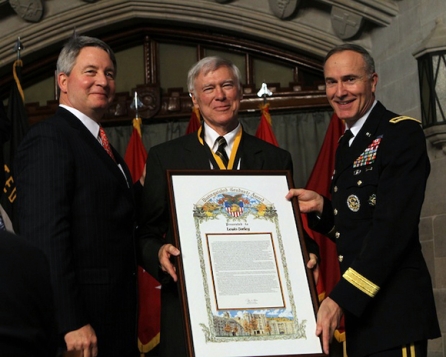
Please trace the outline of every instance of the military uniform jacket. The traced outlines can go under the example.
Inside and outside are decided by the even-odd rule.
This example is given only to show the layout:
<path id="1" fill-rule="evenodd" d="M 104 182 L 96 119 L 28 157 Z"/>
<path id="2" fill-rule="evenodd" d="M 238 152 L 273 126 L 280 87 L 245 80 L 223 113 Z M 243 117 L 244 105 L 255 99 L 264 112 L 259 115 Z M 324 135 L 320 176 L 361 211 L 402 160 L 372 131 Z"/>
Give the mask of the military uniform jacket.
<path id="1" fill-rule="evenodd" d="M 332 180 L 332 201 L 325 199 L 324 210 L 320 218 L 310 215 L 310 223 L 315 230 L 327 235 L 336 242 L 342 277 L 329 296 L 343 308 L 345 317 L 347 352 L 349 357 L 361 356 L 412 342 L 441 336 L 437 319 L 430 276 L 419 243 L 418 225 L 430 165 L 426 150 L 425 136 L 418 121 L 412 118 L 401 117 L 387 110 L 378 101 L 344 157 L 336 162 Z"/>

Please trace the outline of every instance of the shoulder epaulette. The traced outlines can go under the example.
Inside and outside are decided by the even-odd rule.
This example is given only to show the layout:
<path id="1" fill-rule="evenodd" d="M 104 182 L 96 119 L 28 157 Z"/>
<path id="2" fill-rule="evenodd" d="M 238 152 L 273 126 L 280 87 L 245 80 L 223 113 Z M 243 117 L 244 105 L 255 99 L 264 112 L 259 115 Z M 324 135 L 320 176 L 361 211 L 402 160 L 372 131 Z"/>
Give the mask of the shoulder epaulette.
<path id="1" fill-rule="evenodd" d="M 399 117 L 392 118 L 390 121 L 390 123 L 395 124 L 400 122 L 401 121 L 410 120 L 415 121 L 420 124 L 421 124 L 421 121 L 417 119 L 407 116 L 397 116 Z"/>

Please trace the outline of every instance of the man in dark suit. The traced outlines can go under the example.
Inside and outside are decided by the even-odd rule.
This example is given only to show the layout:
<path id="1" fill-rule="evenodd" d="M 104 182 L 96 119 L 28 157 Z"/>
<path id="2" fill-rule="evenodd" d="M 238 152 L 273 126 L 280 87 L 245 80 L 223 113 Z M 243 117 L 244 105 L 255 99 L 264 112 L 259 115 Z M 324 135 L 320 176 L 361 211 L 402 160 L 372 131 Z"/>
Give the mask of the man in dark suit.
<path id="1" fill-rule="evenodd" d="M 290 192 L 289 197 L 298 196 L 301 212 L 308 212 L 310 223 L 315 230 L 325 234 L 336 242 L 342 278 L 321 305 L 317 317 L 317 334 L 322 334 L 324 350 L 328 354 L 328 344 L 343 313 L 345 321 L 347 353 L 349 357 L 376 356 L 382 357 L 427 355 L 427 340 L 441 336 L 437 319 L 430 276 L 420 247 L 418 226 L 430 164 L 427 154 L 425 136 L 418 120 L 390 112 L 374 98 L 378 77 L 375 71 L 373 59 L 364 48 L 354 45 L 343 45 L 330 50 L 325 59 L 324 70 L 327 97 L 339 118 L 344 120 L 348 129 L 340 141 L 336 156 L 335 171 L 332 178 L 332 198 L 331 202 L 315 192 L 299 189 Z"/>
<path id="2" fill-rule="evenodd" d="M 136 331 L 137 305 L 136 265 L 134 236 L 135 208 L 131 176 L 123 160 L 115 149 L 110 146 L 99 123 L 114 96 L 115 90 L 116 60 L 110 47 L 98 39 L 83 36 L 74 36 L 64 47 L 59 56 L 57 66 L 57 79 L 60 92 L 60 106 L 54 116 L 32 127 L 21 143 L 16 159 L 16 175 L 20 233 L 41 248 L 46 254 L 49 260 L 55 297 L 60 347 L 69 350 L 83 350 L 83 356 L 133 356 L 138 354 Z"/>
<path id="3" fill-rule="evenodd" d="M 142 216 L 140 227 L 140 240 L 144 268 L 162 284 L 161 294 L 161 306 L 160 357 L 179 357 L 186 356 L 184 326 L 181 321 L 182 314 L 179 300 L 176 271 L 171 261 L 172 256 L 179 256 L 180 252 L 174 245 L 173 231 L 169 219 L 168 192 L 166 174 L 167 169 L 201 169 L 288 170 L 292 171 L 292 162 L 290 153 L 274 146 L 245 132 L 239 123 L 237 115 L 242 94 L 239 69 L 229 61 L 218 57 L 206 57 L 193 66 L 188 75 L 188 87 L 194 106 L 199 108 L 204 122 L 198 132 L 153 147 L 149 152 L 146 167 L 146 176 L 143 193 Z M 312 268 L 316 266 L 316 256 L 312 255 L 307 267 Z M 218 153 L 222 136 L 225 142 L 223 153 Z M 317 251 L 314 242 L 309 251 Z"/>
<path id="4" fill-rule="evenodd" d="M 46 256 L 41 250 L 20 237 L 5 231 L 0 231 L 0 355 L 8 357 L 56 357 L 56 328 L 55 313 L 49 266 Z"/>

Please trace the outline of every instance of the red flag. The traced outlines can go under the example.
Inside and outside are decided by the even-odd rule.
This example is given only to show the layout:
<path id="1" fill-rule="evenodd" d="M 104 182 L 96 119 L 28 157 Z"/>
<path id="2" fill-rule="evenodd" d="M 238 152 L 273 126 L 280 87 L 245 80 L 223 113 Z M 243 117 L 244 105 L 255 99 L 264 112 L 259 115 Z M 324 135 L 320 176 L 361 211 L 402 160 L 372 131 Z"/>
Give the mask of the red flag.
<path id="1" fill-rule="evenodd" d="M 195 132 L 196 130 L 197 132 L 201 125 L 199 108 L 193 107 L 192 110 L 191 117 L 189 121 L 188 126 L 186 130 L 186 134 L 189 134 Z"/>
<path id="2" fill-rule="evenodd" d="M 331 178 L 334 168 L 335 158 L 335 154 L 339 139 L 345 129 L 345 124 L 334 114 L 333 114 L 317 159 L 307 183 L 306 188 L 317 192 L 328 198 L 331 197 L 330 192 Z M 306 215 L 302 215 L 304 227 L 307 231 L 319 245 L 321 261 L 319 267 L 320 273 L 317 286 L 320 302 L 329 294 L 340 278 L 339 264 L 337 255 L 336 246 L 333 242 L 326 237 L 316 232 L 309 230 L 307 222 Z M 335 338 L 340 342 L 345 341 L 345 336 L 343 322 L 341 320 L 341 326 L 335 333 Z"/>
<path id="3" fill-rule="evenodd" d="M 147 353 L 159 344 L 160 336 L 160 284 L 150 275 L 138 266 L 139 308 L 138 331 L 138 347 L 141 353 Z M 133 120 L 133 130 L 125 154 L 125 161 L 130 171 L 134 183 L 138 181 L 143 173 L 147 156 L 147 152 L 141 140 L 141 119 L 137 118 Z"/>
<path id="4" fill-rule="evenodd" d="M 141 176 L 142 176 L 147 156 L 147 152 L 143 144 L 141 137 L 141 127 L 140 118 L 133 119 L 133 128 L 131 136 L 125 154 L 124 159 L 130 171 L 134 183 L 138 181 Z"/>
<path id="5" fill-rule="evenodd" d="M 260 106 L 261 111 L 261 115 L 260 122 L 255 135 L 256 137 L 261 139 L 278 147 L 279 147 L 277 140 L 272 129 L 272 124 L 271 117 L 269 113 L 269 103 Z"/>

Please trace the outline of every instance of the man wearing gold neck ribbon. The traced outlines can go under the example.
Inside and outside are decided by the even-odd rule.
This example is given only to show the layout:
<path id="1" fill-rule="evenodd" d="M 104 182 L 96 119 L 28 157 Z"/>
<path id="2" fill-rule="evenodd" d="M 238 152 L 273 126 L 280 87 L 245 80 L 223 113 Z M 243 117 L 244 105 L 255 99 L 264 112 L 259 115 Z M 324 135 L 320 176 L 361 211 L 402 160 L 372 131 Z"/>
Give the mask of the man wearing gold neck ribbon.
<path id="1" fill-rule="evenodd" d="M 188 89 L 194 106 L 200 110 L 203 122 L 197 133 L 193 133 L 156 146 L 150 149 L 146 166 L 147 173 L 144 186 L 141 223 L 139 231 L 141 250 L 143 257 L 143 267 L 162 284 L 162 297 L 160 357 L 177 357 L 186 356 L 184 328 L 180 318 L 182 313 L 178 293 L 176 271 L 171 261 L 172 257 L 180 255 L 180 251 L 174 246 L 173 231 L 169 221 L 169 206 L 166 170 L 175 169 L 201 170 L 205 169 L 280 170 L 288 170 L 294 172 L 290 153 L 253 136 L 244 131 L 238 119 L 238 112 L 242 95 L 242 89 L 239 70 L 231 61 L 217 57 L 206 57 L 192 67 L 188 75 Z M 310 252 L 317 252 L 317 245 L 308 237 L 307 247 Z M 310 259 L 307 265 L 310 269 L 316 267 L 316 255 L 310 254 Z M 227 145 L 220 146 L 222 136 Z M 218 154 L 219 147 L 226 152 Z"/>

